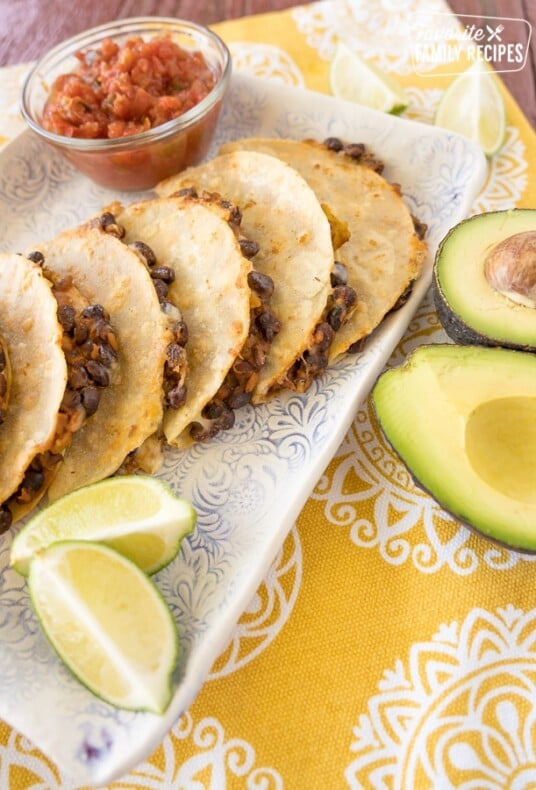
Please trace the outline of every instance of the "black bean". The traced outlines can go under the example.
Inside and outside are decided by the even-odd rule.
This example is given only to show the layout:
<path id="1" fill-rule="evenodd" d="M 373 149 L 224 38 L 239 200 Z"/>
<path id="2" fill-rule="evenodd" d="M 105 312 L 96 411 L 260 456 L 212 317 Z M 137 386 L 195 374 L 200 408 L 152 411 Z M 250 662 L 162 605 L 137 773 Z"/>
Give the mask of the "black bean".
<path id="1" fill-rule="evenodd" d="M 109 317 L 103 306 L 99 304 L 93 304 L 81 310 L 81 316 L 85 318 L 92 318 L 94 319 L 101 318 L 109 321 Z"/>
<path id="2" fill-rule="evenodd" d="M 224 404 L 213 401 L 211 401 L 205 405 L 202 410 L 202 415 L 205 419 L 214 420 L 221 417 L 224 412 Z"/>
<path id="3" fill-rule="evenodd" d="M 152 268 L 150 274 L 153 279 L 159 279 L 169 284 L 175 281 L 175 273 L 173 269 L 169 267 L 165 266 L 156 266 Z"/>
<path id="4" fill-rule="evenodd" d="M 414 282 L 412 281 L 405 290 L 399 297 L 389 312 L 394 312 L 398 310 L 406 304 L 409 299 L 411 295 L 413 290 Z"/>
<path id="5" fill-rule="evenodd" d="M 274 339 L 275 335 L 280 331 L 281 325 L 278 319 L 276 319 L 274 315 L 268 312 L 259 314 L 256 319 L 256 323 L 264 339 L 270 342 Z"/>
<path id="6" fill-rule="evenodd" d="M 71 389 L 68 387 L 65 392 L 62 401 L 61 408 L 62 412 L 76 410 L 81 406 L 82 400 L 81 392 L 77 389 Z"/>
<path id="7" fill-rule="evenodd" d="M 329 137 L 324 140 L 324 146 L 330 150 L 337 152 L 343 150 L 343 144 L 341 140 L 336 137 Z"/>
<path id="8" fill-rule="evenodd" d="M 345 311 L 343 306 L 339 305 L 335 305 L 328 313 L 327 320 L 329 324 L 333 330 L 338 331 L 342 324 L 343 316 Z"/>
<path id="9" fill-rule="evenodd" d="M 335 261 L 333 269 L 330 276 L 331 284 L 333 288 L 339 285 L 346 285 L 348 278 L 347 267 L 339 261 Z"/>
<path id="10" fill-rule="evenodd" d="M 216 421 L 215 427 L 219 430 L 227 430 L 234 426 L 235 420 L 235 415 L 233 410 L 229 408 L 226 408 L 221 416 Z"/>
<path id="11" fill-rule="evenodd" d="M 177 321 L 173 328 L 173 332 L 176 341 L 179 345 L 183 347 L 187 344 L 188 338 L 188 331 L 186 323 L 183 321 Z"/>
<path id="12" fill-rule="evenodd" d="M 6 366 L 6 357 L 4 351 L 4 350 L 1 345 L 0 348 L 0 372 L 4 371 L 4 370 Z"/>
<path id="13" fill-rule="evenodd" d="M 197 198 L 198 196 L 197 190 L 193 187 L 184 187 L 176 192 L 175 194 L 179 196 L 181 196 Z"/>
<path id="14" fill-rule="evenodd" d="M 255 256 L 258 252 L 260 248 L 258 243 L 254 241 L 246 239 L 242 239 L 238 242 L 243 256 L 249 260 Z"/>
<path id="15" fill-rule="evenodd" d="M 109 373 L 106 367 L 98 361 L 89 359 L 85 364 L 85 367 L 91 378 L 97 386 L 107 387 L 110 381 Z"/>
<path id="16" fill-rule="evenodd" d="M 156 293 L 160 302 L 165 301 L 168 293 L 168 286 L 164 281 L 156 278 L 153 282 Z"/>
<path id="17" fill-rule="evenodd" d="M 273 294 L 274 288 L 274 283 L 271 277 L 256 270 L 253 270 L 249 272 L 247 280 L 249 286 L 258 296 L 267 298 Z"/>
<path id="18" fill-rule="evenodd" d="M 83 389 L 81 393 L 82 404 L 86 413 L 86 416 L 89 417 L 97 411 L 100 399 L 100 392 L 95 386 L 88 386 Z"/>
<path id="19" fill-rule="evenodd" d="M 237 206 L 232 206 L 230 213 L 229 222 L 236 226 L 240 226 L 242 219 L 242 214 L 240 208 Z"/>
<path id="20" fill-rule="evenodd" d="M 240 408 L 244 406 L 250 402 L 252 393 L 243 391 L 243 390 L 237 388 L 227 399 L 227 405 L 232 409 L 236 409 Z"/>
<path id="21" fill-rule="evenodd" d="M 2 397 L 6 394 L 7 390 L 7 380 L 5 376 L 1 375 L 0 376 L 0 397 Z"/>
<path id="22" fill-rule="evenodd" d="M 27 256 L 28 259 L 41 266 L 44 262 L 44 255 L 39 251 L 31 251 Z"/>
<path id="23" fill-rule="evenodd" d="M 117 223 L 117 219 L 113 214 L 109 212 L 105 212 L 100 218 L 100 223 L 103 230 L 111 235 L 115 236 L 120 239 L 124 237 L 125 233 L 125 229 Z"/>
<path id="24" fill-rule="evenodd" d="M 150 246 L 141 241 L 135 241 L 128 246 L 136 253 L 149 268 L 151 268 L 156 265 L 157 261 L 156 257 L 154 252 Z"/>
<path id="25" fill-rule="evenodd" d="M 362 143 L 350 143 L 344 147 L 344 153 L 348 156 L 353 159 L 358 160 L 362 158 L 366 151 L 366 146 Z"/>
<path id="26" fill-rule="evenodd" d="M 11 512 L 7 507 L 0 507 L 0 535 L 8 530 L 12 523 L 13 519 Z"/>
<path id="27" fill-rule="evenodd" d="M 197 440 L 201 440 L 205 433 L 205 428 L 201 423 L 197 422 L 192 422 L 190 425 L 189 432 L 192 439 Z"/>
<path id="28" fill-rule="evenodd" d="M 45 478 L 43 473 L 41 470 L 29 468 L 26 472 L 22 483 L 22 487 L 31 491 L 38 491 L 43 486 Z"/>
<path id="29" fill-rule="evenodd" d="M 70 305 L 66 304 L 62 304 L 58 309 L 58 318 L 61 325 L 64 331 L 70 333 L 73 331 L 75 324 L 76 312 L 74 308 Z"/>
<path id="30" fill-rule="evenodd" d="M 332 297 L 336 304 L 342 305 L 346 308 L 352 307 L 357 302 L 357 295 L 355 291 L 352 287 L 344 285 L 340 285 L 333 288 Z"/>
<path id="31" fill-rule="evenodd" d="M 82 345 L 88 340 L 89 336 L 89 326 L 87 322 L 83 321 L 79 321 L 74 328 L 74 332 L 73 336 L 75 341 L 78 345 Z"/>
<path id="32" fill-rule="evenodd" d="M 315 328 L 313 339 L 314 352 L 321 352 L 327 349 L 331 345 L 333 338 L 333 331 L 329 324 L 325 322 L 320 322 Z"/>
<path id="33" fill-rule="evenodd" d="M 248 378 L 254 372 L 255 372 L 253 367 L 247 360 L 238 358 L 234 363 L 232 368 L 236 376 L 243 380 Z"/>
<path id="34" fill-rule="evenodd" d="M 69 385 L 74 389 L 80 389 L 89 384 L 89 377 L 88 373 L 82 366 L 78 365 L 71 365 L 69 368 L 68 381 Z"/>
<path id="35" fill-rule="evenodd" d="M 367 338 L 365 337 L 355 342 L 348 347 L 347 352 L 351 354 L 356 354 L 362 352 L 365 346 Z"/>
<path id="36" fill-rule="evenodd" d="M 169 406 L 174 409 L 180 408 L 184 403 L 186 399 L 187 391 L 186 387 L 183 385 L 179 385 L 169 390 L 166 394 L 166 401 Z"/>

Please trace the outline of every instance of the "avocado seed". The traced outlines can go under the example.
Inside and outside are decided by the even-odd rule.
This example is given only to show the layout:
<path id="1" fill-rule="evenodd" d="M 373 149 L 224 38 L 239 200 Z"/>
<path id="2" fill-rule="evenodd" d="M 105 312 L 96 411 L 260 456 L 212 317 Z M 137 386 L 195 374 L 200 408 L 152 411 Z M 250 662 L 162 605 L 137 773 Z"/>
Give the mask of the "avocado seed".
<path id="1" fill-rule="evenodd" d="M 508 237 L 493 247 L 485 258 L 484 265 L 484 274 L 491 287 L 511 300 L 528 307 L 536 308 L 536 231 L 526 231 Z"/>

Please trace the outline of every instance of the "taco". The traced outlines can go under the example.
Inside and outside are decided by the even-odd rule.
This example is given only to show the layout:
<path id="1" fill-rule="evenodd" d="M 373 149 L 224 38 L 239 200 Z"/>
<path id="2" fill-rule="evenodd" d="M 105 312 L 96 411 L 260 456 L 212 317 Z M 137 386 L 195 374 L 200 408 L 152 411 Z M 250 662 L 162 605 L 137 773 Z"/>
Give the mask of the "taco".
<path id="1" fill-rule="evenodd" d="M 4 336 L 0 333 L 0 426 L 4 421 L 6 416 L 11 390 L 11 383 L 12 379 L 9 352 L 6 340 Z"/>
<path id="2" fill-rule="evenodd" d="M 234 411 L 249 402 L 270 345 L 280 328 L 269 307 L 274 285 L 270 278 L 254 270 L 250 259 L 258 254 L 258 247 L 243 236 L 240 229 L 241 216 L 236 207 L 214 195 L 199 196 L 189 190 L 185 195 L 143 201 L 129 206 L 112 205 L 109 209 L 124 232 L 123 241 L 136 247 L 141 243 L 154 251 L 160 265 L 171 272 L 167 298 L 178 307 L 188 326 L 188 391 L 183 409 L 178 410 L 166 409 L 163 420 L 163 432 L 168 443 L 178 447 L 186 447 L 194 441 L 206 441 L 234 424 Z"/>
<path id="3" fill-rule="evenodd" d="M 381 173 L 383 166 L 362 144 L 345 144 L 337 138 L 330 138 L 323 143 L 307 140 L 245 138 L 224 144 L 221 149 L 222 155 L 240 151 L 253 151 L 275 156 L 296 169 L 307 182 L 328 214 L 349 230 L 349 238 L 337 251 L 337 257 L 346 267 L 349 285 L 357 292 L 358 308 L 336 335 L 330 349 L 330 361 L 347 351 L 360 350 L 363 341 L 378 325 L 385 315 L 407 298 L 412 285 L 419 275 L 426 256 L 426 246 L 422 238 L 427 228 L 414 220 L 400 193 L 398 185 L 388 183 Z"/>
<path id="4" fill-rule="evenodd" d="M 5 531 L 12 523 L 34 507 L 50 487 L 62 464 L 64 454 L 76 434 L 98 409 L 101 393 L 107 389 L 115 359 L 116 341 L 106 313 L 101 306 L 85 300 L 71 280 L 55 279 L 44 268 L 42 255 L 31 260 L 19 254 L 2 254 L 0 258 L 0 306 L 3 334 L 10 361 L 11 382 L 9 403 L 0 432 L 0 531 Z"/>
<path id="5" fill-rule="evenodd" d="M 243 234 L 260 247 L 255 259 L 255 269 L 273 279 L 274 291 L 271 306 L 282 328 L 274 339 L 253 391 L 252 402 L 258 404 L 285 387 L 303 393 L 315 377 L 323 373 L 328 363 L 328 352 L 337 328 L 355 305 L 355 293 L 344 285 L 335 295 L 331 278 L 334 270 L 334 255 L 329 222 L 314 193 L 297 171 L 274 156 L 256 152 L 236 151 L 213 159 L 201 165 L 190 168 L 158 184 L 155 191 L 161 196 L 167 196 L 192 187 L 199 192 L 216 193 L 236 204 L 241 211 Z"/>
<path id="6" fill-rule="evenodd" d="M 113 218 L 105 216 L 94 222 L 64 232 L 50 241 L 33 247 L 32 257 L 43 256 L 45 271 L 64 281 L 74 281 L 84 296 L 92 302 L 98 302 L 110 317 L 116 337 L 116 372 L 100 399 L 98 412 L 87 420 L 77 432 L 49 489 L 49 499 L 55 499 L 78 487 L 100 480 L 116 472 L 135 454 L 142 453 L 137 465 L 147 471 L 154 470 L 160 462 L 159 441 L 151 442 L 160 429 L 165 399 L 164 387 L 166 367 L 172 366 L 168 358 L 178 349 L 182 357 L 180 317 L 173 309 L 167 318 L 149 272 L 137 254 L 116 237 Z M 169 379 L 174 387 L 177 379 L 173 374 Z M 178 326 L 175 335 L 171 330 L 172 325 Z"/>

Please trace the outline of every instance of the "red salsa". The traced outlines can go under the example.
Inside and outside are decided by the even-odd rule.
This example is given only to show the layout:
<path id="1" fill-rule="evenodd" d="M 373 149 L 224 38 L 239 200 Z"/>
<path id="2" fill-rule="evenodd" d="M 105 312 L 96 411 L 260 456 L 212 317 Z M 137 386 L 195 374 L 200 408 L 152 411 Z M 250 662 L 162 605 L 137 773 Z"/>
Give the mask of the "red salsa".
<path id="1" fill-rule="evenodd" d="M 79 65 L 76 71 L 59 76 L 54 82 L 46 104 L 41 122 L 44 129 L 62 136 L 80 138 L 118 138 L 142 132 L 178 117 L 199 103 L 215 86 L 215 77 L 201 52 L 188 52 L 167 36 L 159 36 L 145 42 L 141 37 L 132 37 L 120 46 L 110 39 L 104 40 L 99 48 L 77 53 Z"/>

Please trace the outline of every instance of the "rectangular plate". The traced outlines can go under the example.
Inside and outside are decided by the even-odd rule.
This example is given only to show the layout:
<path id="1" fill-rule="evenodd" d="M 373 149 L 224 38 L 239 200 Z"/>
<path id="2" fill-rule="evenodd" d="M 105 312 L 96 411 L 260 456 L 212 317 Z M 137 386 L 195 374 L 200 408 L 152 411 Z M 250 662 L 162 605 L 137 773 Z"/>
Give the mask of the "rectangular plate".
<path id="1" fill-rule="evenodd" d="M 487 173 L 483 155 L 471 142 L 437 128 L 379 113 L 317 93 L 235 74 L 210 155 L 225 141 L 245 136 L 267 136 L 323 139 L 330 136 L 367 144 L 385 163 L 385 178 L 400 184 L 411 212 L 428 225 L 430 257 L 407 305 L 386 319 L 361 353 L 339 360 L 304 396 L 285 394 L 262 406 L 241 409 L 234 428 L 204 446 L 197 446 L 186 452 L 168 452 L 161 475 L 175 490 L 193 501 L 198 513 L 198 528 L 184 543 L 179 557 L 155 578 L 178 622 L 182 644 L 181 661 L 174 679 L 174 697 L 164 716 L 119 711 L 99 701 L 75 680 L 53 654 L 31 612 L 25 580 L 8 567 L 11 535 L 0 537 L 0 716 L 28 737 L 77 783 L 101 784 L 112 781 L 148 756 L 209 679 L 212 665 L 229 643 L 235 624 L 249 604 L 318 479 L 342 441 L 354 417 L 431 283 L 431 262 L 439 241 L 454 224 L 466 217 Z M 112 193 L 91 183 L 27 131 L 0 153 L 0 214 L 3 226 L 0 250 L 16 252 L 87 219 L 116 197 L 128 203 L 142 195 Z"/>

